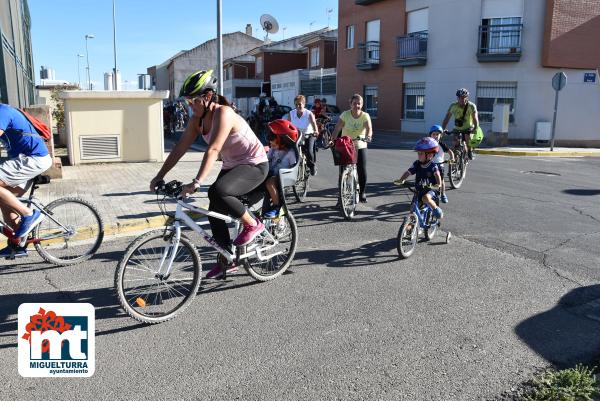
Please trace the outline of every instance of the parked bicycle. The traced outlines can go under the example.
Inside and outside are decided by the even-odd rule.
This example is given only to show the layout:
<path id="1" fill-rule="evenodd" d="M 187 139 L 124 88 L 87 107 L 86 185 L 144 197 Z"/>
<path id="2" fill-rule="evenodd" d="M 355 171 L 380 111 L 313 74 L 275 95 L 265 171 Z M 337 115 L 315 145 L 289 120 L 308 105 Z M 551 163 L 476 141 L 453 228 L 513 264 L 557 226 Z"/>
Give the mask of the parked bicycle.
<path id="1" fill-rule="evenodd" d="M 28 196 L 17 198 L 29 208 L 35 208 L 40 211 L 44 218 L 28 235 L 25 239 L 15 238 L 12 229 L 0 220 L 0 232 L 8 238 L 9 245 L 13 247 L 15 252 L 6 258 L 10 260 L 15 259 L 16 247 L 33 244 L 37 252 L 45 261 L 58 265 L 73 265 L 91 258 L 98 250 L 103 240 L 104 234 L 104 228 L 103 221 L 99 213 L 93 205 L 87 201 L 76 197 L 66 197 L 57 199 L 46 205 L 33 196 L 35 192 L 41 185 L 50 183 L 50 177 L 41 175 L 33 179 Z"/>
<path id="2" fill-rule="evenodd" d="M 194 298 L 200 285 L 202 268 L 198 250 L 182 232 L 183 228 L 187 227 L 200 235 L 227 262 L 243 266 L 250 276 L 259 282 L 272 280 L 283 274 L 289 267 L 294 257 L 297 244 L 297 226 L 294 218 L 284 204 L 279 216 L 273 219 L 262 219 L 260 208 L 265 197 L 264 191 L 259 189 L 239 198 L 253 215 L 265 224 L 266 229 L 250 243 L 241 247 L 233 246 L 232 251 L 222 248 L 187 212 L 216 218 L 235 225 L 236 236 L 241 229 L 241 222 L 229 216 L 210 211 L 203 207 L 192 206 L 189 200 L 179 199 L 182 188 L 182 182 L 173 181 L 167 184 L 162 183 L 157 190 L 157 195 L 164 195 L 159 201 L 160 210 L 166 213 L 166 201 L 176 200 L 176 211 L 171 216 L 164 229 L 151 231 L 137 238 L 130 244 L 118 265 L 115 275 L 115 285 L 120 303 L 124 309 L 132 318 L 145 323 L 158 323 L 166 321 L 174 317 L 188 306 Z"/>
<path id="3" fill-rule="evenodd" d="M 466 176 L 467 165 L 469 164 L 468 153 L 465 149 L 464 133 L 454 130 L 447 135 L 451 135 L 455 136 L 453 151 L 455 163 L 449 164 L 449 169 L 448 178 L 451 186 L 454 190 L 460 188 Z"/>
<path id="4" fill-rule="evenodd" d="M 413 193 L 409 215 L 404 220 L 398 232 L 397 239 L 397 249 L 400 257 L 407 258 L 413 254 L 416 248 L 419 234 L 423 233 L 426 240 L 431 241 L 434 237 L 440 225 L 440 221 L 435 216 L 430 206 L 422 203 L 418 197 L 414 182 L 402 182 L 398 180 L 393 184 L 407 188 Z M 448 243 L 451 237 L 451 233 L 447 231 L 445 242 Z M 439 198 L 435 195 L 434 200 L 439 205 Z"/>

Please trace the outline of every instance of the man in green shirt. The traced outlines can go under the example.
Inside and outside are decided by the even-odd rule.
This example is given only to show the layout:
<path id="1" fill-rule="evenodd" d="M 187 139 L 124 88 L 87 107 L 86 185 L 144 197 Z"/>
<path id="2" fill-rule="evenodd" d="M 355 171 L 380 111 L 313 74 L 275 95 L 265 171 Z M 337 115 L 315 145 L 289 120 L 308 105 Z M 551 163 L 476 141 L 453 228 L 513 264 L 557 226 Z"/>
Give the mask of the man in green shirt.
<path id="1" fill-rule="evenodd" d="M 443 121 L 442 128 L 445 130 L 451 116 L 454 116 L 454 129 L 455 133 L 464 135 L 464 138 L 467 149 L 469 160 L 473 159 L 472 149 L 470 143 L 471 137 L 471 133 L 475 131 L 479 125 L 478 115 L 476 105 L 469 101 L 469 93 L 467 89 L 461 88 L 456 91 L 457 102 L 451 104 Z"/>

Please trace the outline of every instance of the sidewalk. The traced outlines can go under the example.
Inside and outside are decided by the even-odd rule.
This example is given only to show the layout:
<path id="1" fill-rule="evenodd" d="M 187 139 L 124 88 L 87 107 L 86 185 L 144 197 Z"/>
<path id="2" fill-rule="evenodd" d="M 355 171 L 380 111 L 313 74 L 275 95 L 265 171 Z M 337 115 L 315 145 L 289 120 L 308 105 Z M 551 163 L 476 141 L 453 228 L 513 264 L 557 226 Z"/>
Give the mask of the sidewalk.
<path id="1" fill-rule="evenodd" d="M 142 231 L 150 228 L 159 227 L 164 224 L 164 218 L 161 214 L 156 201 L 156 195 L 149 191 L 149 183 L 159 170 L 163 163 L 107 163 L 63 167 L 63 179 L 53 180 L 49 185 L 41 185 L 36 192 L 36 197 L 47 203 L 61 197 L 80 197 L 92 202 L 96 206 L 104 221 L 106 236 Z M 189 183 L 198 172 L 204 153 L 199 151 L 192 150 L 184 156 L 165 178 L 166 181 L 177 180 Z M 217 162 L 206 184 L 212 183 L 220 170 L 220 162 Z M 206 199 L 200 198 L 200 204 L 208 203 Z"/>
<path id="2" fill-rule="evenodd" d="M 600 157 L 600 149 L 596 148 L 572 148 L 556 147 L 551 152 L 549 147 L 497 147 L 495 148 L 481 148 L 474 150 L 478 154 L 506 156 L 532 156 L 555 157 Z"/>

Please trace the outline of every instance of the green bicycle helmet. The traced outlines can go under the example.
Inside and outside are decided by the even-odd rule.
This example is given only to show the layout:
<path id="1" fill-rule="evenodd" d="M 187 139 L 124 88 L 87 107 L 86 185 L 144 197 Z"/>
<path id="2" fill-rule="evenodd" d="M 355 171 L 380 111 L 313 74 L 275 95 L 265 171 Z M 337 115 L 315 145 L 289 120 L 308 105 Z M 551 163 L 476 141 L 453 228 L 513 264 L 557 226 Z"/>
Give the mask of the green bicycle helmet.
<path id="1" fill-rule="evenodd" d="M 193 73 L 186 78 L 180 90 L 179 97 L 188 97 L 197 96 L 202 94 L 209 90 L 216 91 L 218 80 L 214 75 L 212 70 L 201 70 Z"/>

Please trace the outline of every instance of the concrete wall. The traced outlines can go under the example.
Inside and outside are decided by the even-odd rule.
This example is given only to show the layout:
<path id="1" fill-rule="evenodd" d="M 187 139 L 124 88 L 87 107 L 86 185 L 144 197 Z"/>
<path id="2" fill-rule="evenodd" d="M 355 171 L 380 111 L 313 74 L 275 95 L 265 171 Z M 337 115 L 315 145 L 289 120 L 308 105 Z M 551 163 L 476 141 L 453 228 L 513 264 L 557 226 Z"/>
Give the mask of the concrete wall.
<path id="1" fill-rule="evenodd" d="M 65 91 L 60 96 L 65 102 L 65 123 L 68 135 L 68 145 L 69 158 L 72 165 L 83 163 L 106 162 L 122 162 L 163 161 L 164 154 L 162 108 L 162 100 L 168 97 L 168 91 L 127 91 L 123 92 Z M 80 136 L 100 137 L 117 135 L 120 140 L 120 157 L 108 158 L 99 158 L 95 160 L 85 160 L 81 159 Z"/>
<path id="2" fill-rule="evenodd" d="M 481 22 L 481 0 L 407 0 L 407 11 L 429 5 L 429 34 L 427 60 L 426 66 L 404 67 L 404 82 L 426 82 L 425 119 L 420 121 L 402 121 L 402 130 L 408 132 L 425 132 L 430 125 L 441 123 L 450 103 L 455 100 L 454 94 L 458 87 L 467 87 L 471 93 L 471 98 L 475 102 L 477 81 L 517 81 L 517 95 L 514 118 L 514 123 L 510 124 L 508 138 L 513 143 L 533 143 L 535 123 L 539 121 L 552 121 L 554 100 L 554 91 L 551 86 L 551 78 L 559 69 L 542 68 L 541 62 L 544 34 L 545 0 L 526 0 L 523 17 L 522 56 L 519 62 L 478 63 L 476 55 L 478 40 L 478 27 Z M 600 145 L 598 130 L 600 123 L 600 85 L 582 82 L 585 70 L 562 69 L 568 76 L 568 86 L 560 93 L 559 112 L 556 131 L 557 144 Z M 461 24 L 452 24 L 452 29 L 448 29 L 448 15 L 455 14 L 460 8 Z M 489 130 L 492 124 L 481 124 L 485 130 Z M 400 85 L 396 84 L 397 94 L 401 93 Z M 394 112 L 399 115 L 400 107 Z"/>

